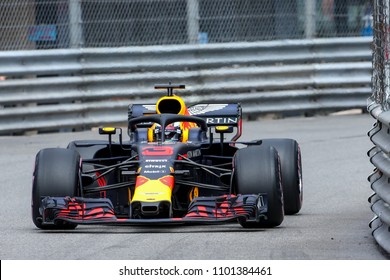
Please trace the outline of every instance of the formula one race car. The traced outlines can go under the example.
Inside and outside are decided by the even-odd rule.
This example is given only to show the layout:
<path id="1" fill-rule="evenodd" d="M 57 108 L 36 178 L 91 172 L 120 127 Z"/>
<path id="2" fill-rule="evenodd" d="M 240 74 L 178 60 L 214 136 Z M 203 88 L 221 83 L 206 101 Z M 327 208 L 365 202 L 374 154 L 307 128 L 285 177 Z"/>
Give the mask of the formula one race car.
<path id="1" fill-rule="evenodd" d="M 156 104 L 130 104 L 128 114 L 128 130 L 129 140 L 122 141 L 122 128 L 104 127 L 99 129 L 100 135 L 107 135 L 108 140 L 72 141 L 67 148 L 50 148 L 39 151 L 36 158 L 32 190 L 32 218 L 35 225 L 42 229 L 73 229 L 80 224 L 115 224 L 134 225 L 219 223 L 237 221 L 244 227 L 274 227 L 281 224 L 285 214 L 294 214 L 300 211 L 302 203 L 302 176 L 300 148 L 297 142 L 291 139 L 268 139 L 245 142 L 238 142 L 242 129 L 242 112 L 239 104 L 199 104 L 187 108 L 183 100 L 172 93 L 174 89 L 186 88 L 183 85 L 156 85 L 157 89 L 167 90 L 168 94 L 159 99 Z"/>

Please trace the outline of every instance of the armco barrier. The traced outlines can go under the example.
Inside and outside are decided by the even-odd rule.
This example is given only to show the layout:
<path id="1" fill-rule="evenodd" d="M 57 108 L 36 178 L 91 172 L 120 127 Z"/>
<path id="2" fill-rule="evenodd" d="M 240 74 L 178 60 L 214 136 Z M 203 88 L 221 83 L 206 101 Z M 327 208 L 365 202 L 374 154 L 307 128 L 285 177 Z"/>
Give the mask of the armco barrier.
<path id="1" fill-rule="evenodd" d="M 368 134 L 371 140 L 375 145 L 368 153 L 371 163 L 375 166 L 375 170 L 368 178 L 374 193 L 369 199 L 372 211 L 375 215 L 370 224 L 373 235 L 377 242 L 386 252 L 390 253 L 390 171 L 390 111 L 383 111 L 381 105 L 372 102 L 368 107 L 370 113 L 376 120 L 376 122 Z"/>
<path id="2" fill-rule="evenodd" d="M 125 124 L 127 115 L 127 107 L 129 103 L 145 103 L 154 102 L 161 93 L 153 89 L 154 84 L 172 82 L 186 84 L 187 88 L 182 94 L 187 103 L 224 102 L 241 102 L 245 115 L 256 115 L 268 113 L 333 111 L 354 108 L 366 109 L 366 100 L 371 91 L 371 56 L 370 45 L 372 38 L 353 38 L 322 39 L 306 40 L 287 40 L 267 42 L 145 47 L 131 47 L 112 49 L 77 49 L 0 52 L 1 75 L 11 78 L 0 82 L 0 134 L 22 133 L 30 130 L 41 131 L 65 128 L 83 129 L 107 123 L 114 124 Z"/>

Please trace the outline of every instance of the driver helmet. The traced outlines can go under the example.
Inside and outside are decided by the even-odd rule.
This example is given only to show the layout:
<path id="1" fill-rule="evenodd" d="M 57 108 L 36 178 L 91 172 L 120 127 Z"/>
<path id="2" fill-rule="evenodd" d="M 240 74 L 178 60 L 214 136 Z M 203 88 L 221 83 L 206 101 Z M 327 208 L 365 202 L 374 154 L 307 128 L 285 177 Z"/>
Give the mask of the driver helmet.
<path id="1" fill-rule="evenodd" d="M 169 124 L 165 129 L 165 141 L 171 141 L 173 142 L 180 141 L 182 133 L 182 131 L 180 127 L 180 122 L 174 122 L 176 123 Z M 155 141 L 159 141 L 163 138 L 161 136 L 162 130 L 160 125 L 156 124 L 156 126 L 154 130 L 154 133 Z"/>

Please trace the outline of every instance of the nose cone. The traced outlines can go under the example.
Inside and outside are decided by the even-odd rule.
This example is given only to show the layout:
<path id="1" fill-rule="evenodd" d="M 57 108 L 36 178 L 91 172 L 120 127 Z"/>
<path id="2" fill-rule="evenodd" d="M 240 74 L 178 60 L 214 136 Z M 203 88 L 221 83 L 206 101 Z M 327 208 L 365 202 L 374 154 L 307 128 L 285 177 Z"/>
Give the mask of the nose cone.
<path id="1" fill-rule="evenodd" d="M 133 198 L 131 201 L 132 213 L 141 213 L 142 217 L 158 217 L 162 216 L 169 217 L 171 216 L 171 201 L 172 191 L 174 184 L 174 177 L 170 175 L 164 176 L 158 179 L 150 179 L 144 176 L 137 176 L 136 186 Z"/>
<path id="2" fill-rule="evenodd" d="M 166 201 L 171 202 L 172 191 L 174 184 L 174 178 L 170 175 L 166 175 L 166 176 L 153 180 L 143 176 L 138 176 L 136 181 L 136 185 L 135 192 L 133 198 L 131 202 L 151 202 Z"/>

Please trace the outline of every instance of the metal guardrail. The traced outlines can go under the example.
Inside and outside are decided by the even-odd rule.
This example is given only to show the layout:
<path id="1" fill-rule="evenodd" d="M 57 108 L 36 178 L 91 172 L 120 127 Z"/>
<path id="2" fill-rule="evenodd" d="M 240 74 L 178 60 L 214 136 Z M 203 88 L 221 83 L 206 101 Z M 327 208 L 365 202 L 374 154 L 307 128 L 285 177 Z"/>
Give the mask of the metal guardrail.
<path id="1" fill-rule="evenodd" d="M 368 107 L 369 113 L 377 120 L 373 127 L 367 134 L 375 145 L 368 153 L 371 162 L 376 168 L 372 174 L 368 178 L 368 180 L 374 193 L 369 199 L 371 205 L 371 209 L 376 216 L 371 220 L 370 225 L 374 237 L 378 244 L 388 253 L 390 253 L 390 171 L 390 111 L 383 111 L 382 106 L 372 101 Z"/>
<path id="2" fill-rule="evenodd" d="M 0 81 L 0 128 L 0 134 L 18 133 L 30 130 L 42 131 L 63 128 L 88 128 L 106 123 L 121 124 L 126 122 L 128 103 L 154 103 L 160 93 L 152 88 L 155 83 L 177 82 L 187 84 L 187 89 L 181 93 L 187 103 L 220 102 L 241 102 L 245 115 L 256 115 L 268 113 L 333 111 L 354 108 L 366 108 L 366 101 L 371 92 L 371 53 L 370 48 L 371 38 L 353 38 L 322 39 L 306 40 L 286 40 L 269 42 L 147 47 L 131 47 L 112 49 L 49 50 L 0 52 L 0 75 L 16 78 Z"/>
<path id="3" fill-rule="evenodd" d="M 142 71 L 146 72 L 163 71 L 182 69 L 203 69 L 228 66 L 254 65 L 305 63 L 339 62 L 350 61 L 371 61 L 371 52 L 367 51 L 373 38 L 365 37 L 343 38 L 300 40 L 286 40 L 250 43 L 228 43 L 197 45 L 180 45 L 110 48 L 71 49 L 0 52 L 0 75 L 27 75 L 78 74 L 99 73 L 138 72 Z"/>

